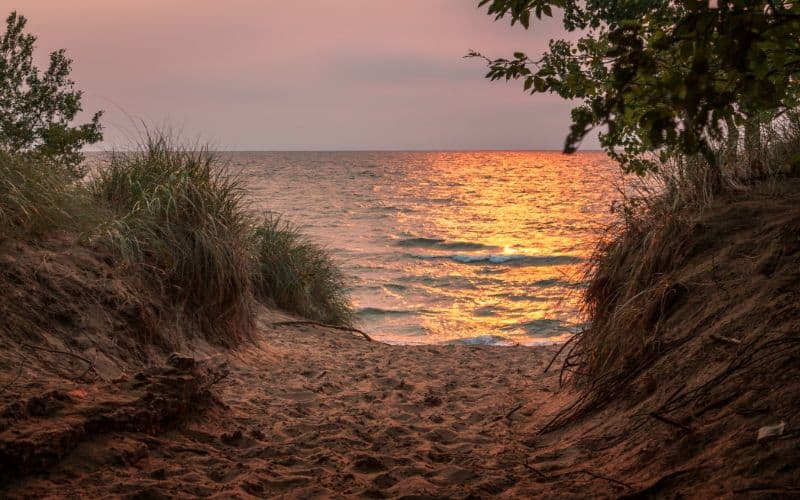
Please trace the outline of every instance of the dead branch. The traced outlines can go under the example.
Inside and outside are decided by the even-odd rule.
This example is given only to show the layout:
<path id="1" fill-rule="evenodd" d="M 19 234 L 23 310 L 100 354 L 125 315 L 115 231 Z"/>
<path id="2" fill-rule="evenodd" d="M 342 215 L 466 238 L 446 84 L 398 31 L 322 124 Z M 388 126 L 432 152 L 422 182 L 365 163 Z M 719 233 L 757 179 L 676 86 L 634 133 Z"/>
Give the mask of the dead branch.
<path id="1" fill-rule="evenodd" d="M 586 469 L 581 469 L 575 472 L 584 473 L 598 479 L 601 479 L 624 487 L 628 489 L 633 489 L 633 486 L 629 485 L 629 484 L 613 478 L 596 473 Z"/>
<path id="2" fill-rule="evenodd" d="M 692 429 L 687 426 L 668 418 L 663 416 L 656 412 L 651 412 L 647 415 L 661 422 L 681 429 L 687 432 L 693 432 Z"/>
<path id="3" fill-rule="evenodd" d="M 547 373 L 552 366 L 555 361 L 568 345 L 574 341 L 577 337 L 577 335 L 567 340 L 555 354 L 551 359 L 543 373 Z"/>
<path id="4" fill-rule="evenodd" d="M 30 349 L 37 350 L 54 354 L 59 354 L 73 357 L 87 364 L 88 366 L 86 370 L 80 375 L 76 377 L 71 377 L 72 380 L 78 380 L 82 378 L 91 371 L 98 379 L 103 380 L 102 376 L 97 371 L 95 367 L 94 362 L 80 355 L 67 351 L 56 350 L 33 345 L 26 343 L 22 343 L 21 345 Z"/>
<path id="5" fill-rule="evenodd" d="M 294 320 L 292 321 L 283 321 L 270 323 L 273 326 L 306 325 L 311 325 L 344 331 L 359 333 L 361 335 L 368 341 L 375 341 L 369 335 L 361 330 L 350 327 L 347 327 L 331 325 L 309 320 Z"/>

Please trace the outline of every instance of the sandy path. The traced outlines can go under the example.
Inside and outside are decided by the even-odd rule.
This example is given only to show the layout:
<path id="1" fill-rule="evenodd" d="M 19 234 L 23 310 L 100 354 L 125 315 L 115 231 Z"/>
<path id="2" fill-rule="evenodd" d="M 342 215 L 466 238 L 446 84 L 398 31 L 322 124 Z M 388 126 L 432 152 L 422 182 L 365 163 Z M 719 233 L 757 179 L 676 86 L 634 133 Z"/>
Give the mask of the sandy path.
<path id="1" fill-rule="evenodd" d="M 33 477 L 9 490 L 16 494 L 117 495 L 153 498 L 176 496 L 262 497 L 283 496 L 302 498 L 336 496 L 398 497 L 409 496 L 521 496 L 541 489 L 540 477 L 526 464 L 536 443 L 535 429 L 520 422 L 545 419 L 555 408 L 551 396 L 557 385 L 557 373 L 541 376 L 554 348 L 464 346 L 392 346 L 313 326 L 271 327 L 267 317 L 255 343 L 231 356 L 231 374 L 217 386 L 221 406 L 211 408 L 171 431 L 156 435 L 129 433 L 110 434 L 80 445 L 44 477 Z"/>
<path id="2" fill-rule="evenodd" d="M 661 400 L 675 393 L 676 380 L 666 380 L 647 398 L 628 390 L 628 396 L 563 428 L 548 433 L 538 433 L 559 411 L 569 406 L 576 393 L 558 389 L 558 371 L 542 373 L 557 348 L 469 346 L 394 346 L 369 341 L 350 333 L 313 326 L 270 326 L 286 317 L 267 314 L 253 343 L 235 352 L 219 354 L 189 370 L 159 366 L 117 381 L 82 382 L 61 378 L 33 378 L 0 395 L 0 473 L 10 470 L 7 457 L 24 464 L 25 476 L 1 474 L 0 497 L 135 498 L 514 498 L 657 497 L 671 494 L 699 498 L 741 496 L 758 498 L 798 493 L 796 431 L 790 421 L 787 435 L 763 443 L 756 440 L 757 429 L 792 410 L 796 399 L 769 400 L 762 389 L 748 394 L 740 382 L 730 382 L 746 401 L 727 406 L 714 398 L 700 404 L 711 409 L 689 421 L 691 430 L 650 416 Z M 230 373 L 208 392 L 204 380 L 218 380 L 212 369 L 207 377 L 198 374 L 227 356 Z M 754 403 L 776 407 L 768 413 L 750 410 Z"/>

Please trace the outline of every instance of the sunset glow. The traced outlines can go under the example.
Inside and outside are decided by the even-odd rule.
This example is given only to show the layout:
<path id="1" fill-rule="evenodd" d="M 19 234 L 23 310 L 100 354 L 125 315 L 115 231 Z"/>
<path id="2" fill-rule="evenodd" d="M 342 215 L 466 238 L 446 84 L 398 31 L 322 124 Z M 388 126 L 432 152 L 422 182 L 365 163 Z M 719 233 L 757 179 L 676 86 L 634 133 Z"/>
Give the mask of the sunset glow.
<path id="1" fill-rule="evenodd" d="M 85 92 L 84 109 L 106 109 L 106 146 L 128 144 L 140 118 L 148 123 L 168 123 L 190 137 L 199 136 L 222 149 L 258 150 L 447 149 L 560 149 L 568 126 L 570 105 L 554 96 L 524 96 L 518 84 L 489 84 L 481 78 L 487 69 L 478 61 L 462 59 L 470 48 L 499 56 L 520 48 L 540 53 L 557 30 L 557 23 L 550 23 L 531 33 L 492 22 L 469 1 L 457 0 L 414 0 L 400 3 L 365 0 L 296 2 L 195 0 L 118 2 L 90 0 L 34 0 L 13 6 L 30 19 L 30 29 L 39 35 L 40 54 L 66 46 L 74 62 L 74 79 Z"/>

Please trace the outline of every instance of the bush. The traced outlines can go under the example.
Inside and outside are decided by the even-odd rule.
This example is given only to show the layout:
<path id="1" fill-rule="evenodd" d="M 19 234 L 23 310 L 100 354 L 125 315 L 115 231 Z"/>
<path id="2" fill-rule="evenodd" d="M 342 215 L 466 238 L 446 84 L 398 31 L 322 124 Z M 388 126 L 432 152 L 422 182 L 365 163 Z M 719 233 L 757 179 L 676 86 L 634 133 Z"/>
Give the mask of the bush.
<path id="1" fill-rule="evenodd" d="M 0 150 L 13 154 L 25 154 L 33 158 L 56 161 L 61 169 L 66 169 L 76 177 L 82 177 L 83 146 L 99 142 L 102 138 L 102 130 L 99 122 L 102 112 L 95 113 L 89 122 L 79 125 L 71 124 L 81 111 L 82 92 L 74 89 L 74 82 L 70 79 L 71 61 L 63 49 L 50 53 L 48 69 L 40 71 L 34 63 L 35 36 L 24 32 L 27 22 L 25 17 L 13 12 L 6 19 L 6 31 L 0 34 Z"/>
<path id="2" fill-rule="evenodd" d="M 257 264 L 254 280 L 256 294 L 259 299 L 273 303 L 279 307 L 317 321 L 332 325 L 349 326 L 354 318 L 346 290 L 346 278 L 326 251 L 310 241 L 293 226 L 277 217 L 268 216 L 255 230 L 253 236 L 254 253 Z"/>
<path id="3" fill-rule="evenodd" d="M 147 132 L 138 151 L 113 154 L 108 165 L 96 172 L 89 184 L 93 196 L 112 210 L 114 217 L 100 228 L 100 238 L 124 259 L 137 265 L 169 298 L 178 303 L 182 313 L 195 320 L 209 340 L 223 344 L 231 344 L 247 334 L 253 320 L 251 274 L 252 266 L 247 241 L 250 218 L 244 208 L 242 200 L 243 191 L 240 185 L 207 149 L 197 151 L 177 146 L 169 135 Z"/>

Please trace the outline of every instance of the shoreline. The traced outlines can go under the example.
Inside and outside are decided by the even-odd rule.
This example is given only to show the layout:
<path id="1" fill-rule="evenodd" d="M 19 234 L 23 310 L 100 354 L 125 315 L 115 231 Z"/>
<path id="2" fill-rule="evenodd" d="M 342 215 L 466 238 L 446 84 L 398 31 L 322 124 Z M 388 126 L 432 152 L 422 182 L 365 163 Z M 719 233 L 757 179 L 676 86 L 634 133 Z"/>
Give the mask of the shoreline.
<path id="1" fill-rule="evenodd" d="M 96 250 L 63 238 L 39 240 L 36 246 L 9 239 L 0 246 L 0 293 L 14 299 L 0 304 L 0 464 L 0 494 L 10 498 L 62 495 L 136 498 L 387 497 L 424 498 L 684 496 L 707 497 L 790 495 L 799 493 L 797 412 L 800 315 L 797 306 L 800 252 L 797 179 L 783 187 L 732 195 L 676 229 L 699 237 L 677 239 L 666 230 L 650 240 L 656 253 L 632 253 L 618 265 L 620 279 L 630 280 L 628 269 L 657 261 L 657 280 L 631 292 L 640 301 L 626 319 L 612 333 L 652 334 L 655 347 L 632 359 L 626 380 L 603 391 L 561 383 L 578 365 L 559 367 L 569 349 L 545 372 L 559 347 L 460 345 L 399 346 L 366 340 L 358 334 L 310 324 L 275 325 L 305 320 L 259 305 L 254 330 L 234 347 L 213 345 L 188 324 L 157 324 L 179 328 L 180 354 L 175 356 L 143 327 L 148 314 L 165 306 L 137 288 L 136 276 Z M 661 246 L 659 236 L 676 247 Z M 131 297 L 152 300 L 136 304 Z"/>

